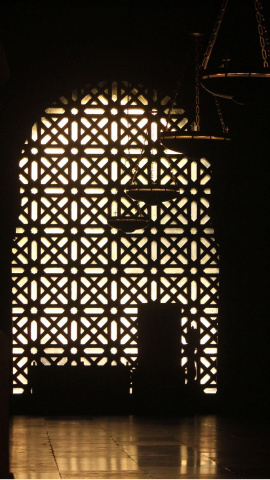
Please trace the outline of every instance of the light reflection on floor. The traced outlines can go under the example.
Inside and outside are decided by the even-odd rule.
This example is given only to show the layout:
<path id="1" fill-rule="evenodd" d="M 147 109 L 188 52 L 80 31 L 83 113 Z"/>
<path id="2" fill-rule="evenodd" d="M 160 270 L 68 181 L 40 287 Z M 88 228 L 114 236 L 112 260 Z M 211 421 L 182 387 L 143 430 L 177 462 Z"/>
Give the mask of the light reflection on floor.
<path id="1" fill-rule="evenodd" d="M 144 418 L 132 416 L 85 418 L 74 417 L 62 418 L 44 418 L 16 416 L 12 419 L 10 440 L 11 444 L 11 470 L 15 478 L 33 479 L 54 478 L 82 478 L 124 478 L 128 479 L 165 478 L 269 478 L 270 462 L 267 452 L 270 445 L 270 434 L 267 428 L 251 422 L 220 419 L 214 416 L 197 416 L 179 419 Z M 261 462 L 255 462 L 256 454 Z"/>

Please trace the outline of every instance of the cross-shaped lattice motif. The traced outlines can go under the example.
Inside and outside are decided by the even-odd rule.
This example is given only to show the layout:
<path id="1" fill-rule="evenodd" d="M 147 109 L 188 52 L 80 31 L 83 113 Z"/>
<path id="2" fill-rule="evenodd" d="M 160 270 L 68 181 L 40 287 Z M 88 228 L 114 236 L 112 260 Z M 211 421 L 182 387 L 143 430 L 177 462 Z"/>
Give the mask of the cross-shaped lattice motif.
<path id="1" fill-rule="evenodd" d="M 25 144 L 20 163 L 21 208 L 13 251 L 13 321 L 14 389 L 17 394 L 28 389 L 29 366 L 34 362 L 49 365 L 79 364 L 92 365 L 120 364 L 136 366 L 137 352 L 137 326 L 138 304 L 151 302 L 180 303 L 183 309 L 181 343 L 179 347 L 183 367 L 187 362 L 187 341 L 189 328 L 194 324 L 200 331 L 200 340 L 195 353 L 197 360 L 197 380 L 205 391 L 216 392 L 216 378 L 218 293 L 218 254 L 209 212 L 211 169 L 207 159 L 190 160 L 172 151 L 165 151 L 159 141 L 159 132 L 165 128 L 176 130 L 184 128 L 187 122 L 182 107 L 175 104 L 171 110 L 171 100 L 167 95 L 148 87 L 125 82 L 103 82 L 78 89 L 59 99 L 45 111 L 32 128 L 31 134 Z M 131 181 L 139 158 L 136 183 L 146 185 L 153 180 L 153 172 L 164 186 L 171 180 L 170 167 L 179 183 L 180 194 L 178 199 L 155 206 L 140 205 L 142 213 L 152 218 L 146 230 L 126 233 L 112 229 L 107 223 L 108 216 L 117 215 L 131 215 L 137 212 L 138 206 L 124 191 Z"/>

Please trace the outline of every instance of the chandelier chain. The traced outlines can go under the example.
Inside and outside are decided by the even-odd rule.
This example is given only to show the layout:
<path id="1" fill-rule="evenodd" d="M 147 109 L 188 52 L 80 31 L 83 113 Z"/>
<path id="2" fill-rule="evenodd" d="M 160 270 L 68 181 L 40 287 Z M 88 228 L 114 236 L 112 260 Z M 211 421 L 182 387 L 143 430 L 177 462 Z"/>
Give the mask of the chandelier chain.
<path id="1" fill-rule="evenodd" d="M 225 11 L 227 6 L 228 0 L 224 0 L 221 7 L 216 23 L 213 30 L 207 47 L 202 61 L 201 67 L 204 71 L 206 69 L 212 52 L 213 48 L 215 44 L 218 33 L 222 22 Z"/>
<path id="2" fill-rule="evenodd" d="M 218 114 L 222 129 L 223 133 L 226 134 L 229 132 L 229 127 L 225 125 L 224 119 L 222 113 L 219 102 L 217 96 L 214 96 L 214 98 L 217 109 Z"/>
<path id="3" fill-rule="evenodd" d="M 175 91 L 174 96 L 171 101 L 171 105 L 168 113 L 165 130 L 166 131 L 169 129 L 170 125 L 170 121 L 174 106 L 175 106 L 177 97 L 179 93 L 180 88 L 182 84 L 182 82 L 184 75 L 184 71 L 183 71 L 177 83 L 177 86 Z"/>
<path id="4" fill-rule="evenodd" d="M 197 131 L 200 131 L 200 74 L 199 55 L 199 51 L 198 38 L 195 38 L 195 49 L 196 53 L 195 62 L 195 100 L 196 120 L 195 118 L 196 127 Z"/>
<path id="5" fill-rule="evenodd" d="M 270 52 L 270 47 L 267 29 L 264 23 L 264 18 L 262 12 L 262 6 L 260 1 L 259 0 L 255 0 L 256 21 L 257 21 L 258 30 L 260 42 L 262 56 L 263 62 L 263 67 L 265 68 L 269 68 L 269 64 L 268 60 L 270 56 L 269 54 Z"/>

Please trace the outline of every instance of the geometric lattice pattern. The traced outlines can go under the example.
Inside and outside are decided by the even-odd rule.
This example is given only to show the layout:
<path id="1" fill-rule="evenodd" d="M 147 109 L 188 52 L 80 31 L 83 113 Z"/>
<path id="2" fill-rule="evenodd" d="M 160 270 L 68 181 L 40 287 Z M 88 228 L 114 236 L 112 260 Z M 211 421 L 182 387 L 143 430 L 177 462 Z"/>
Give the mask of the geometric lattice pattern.
<path id="1" fill-rule="evenodd" d="M 209 162 L 204 158 L 194 161 L 163 148 L 159 141 L 159 133 L 167 124 L 171 99 L 155 90 L 125 82 L 104 82 L 76 90 L 56 101 L 33 126 L 30 138 L 26 141 L 20 162 L 21 208 L 13 251 L 13 353 L 14 393 L 21 393 L 28 388 L 28 367 L 33 362 L 49 365 L 80 364 L 91 365 L 120 364 L 136 366 L 138 304 L 149 302 L 180 302 L 183 308 L 181 350 L 183 366 L 187 363 L 185 334 L 191 325 L 197 326 L 200 333 L 200 344 L 197 349 L 197 380 L 206 392 L 216 393 L 216 377 L 218 292 L 218 254 L 209 212 L 211 170 Z M 131 181 L 136 160 L 141 157 L 137 182 L 144 185 L 156 177 L 164 185 L 170 182 L 169 161 L 180 184 L 180 195 L 178 199 L 151 207 L 141 203 L 141 211 L 152 218 L 148 229 L 129 233 L 111 228 L 107 223 L 108 216 L 135 213 L 137 206 L 125 193 L 125 186 Z M 183 110 L 175 106 L 170 115 L 169 129 L 184 128 L 186 121 Z"/>

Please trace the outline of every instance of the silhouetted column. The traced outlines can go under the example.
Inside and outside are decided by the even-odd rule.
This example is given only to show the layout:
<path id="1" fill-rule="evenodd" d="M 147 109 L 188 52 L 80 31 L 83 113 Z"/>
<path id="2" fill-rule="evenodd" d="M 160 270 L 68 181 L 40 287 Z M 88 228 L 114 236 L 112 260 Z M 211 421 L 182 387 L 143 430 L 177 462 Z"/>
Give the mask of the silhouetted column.
<path id="1" fill-rule="evenodd" d="M 184 373 L 180 363 L 181 349 L 180 336 L 181 306 L 178 304 L 167 304 L 151 303 L 139 305 L 138 310 L 138 364 L 134 376 L 134 386 L 133 384 L 135 402 L 139 408 L 145 411 L 152 411 L 163 410 L 169 413 L 171 409 L 180 409 L 180 399 L 184 384 Z"/>
<path id="2" fill-rule="evenodd" d="M 220 250 L 220 298 L 218 364 L 218 395 L 222 404 L 228 412 L 234 407 L 242 412 L 246 409 L 257 414 L 256 404 L 261 409 L 268 408 L 270 397 L 268 382 L 270 362 L 269 349 L 270 330 L 269 313 L 269 294 L 268 290 L 270 262 L 269 247 L 269 185 L 270 107 L 266 88 L 264 95 L 251 105 L 241 106 L 228 102 L 226 106 L 233 143 L 230 155 L 226 157 L 221 155 L 213 165 L 213 203 L 215 228 Z"/>

